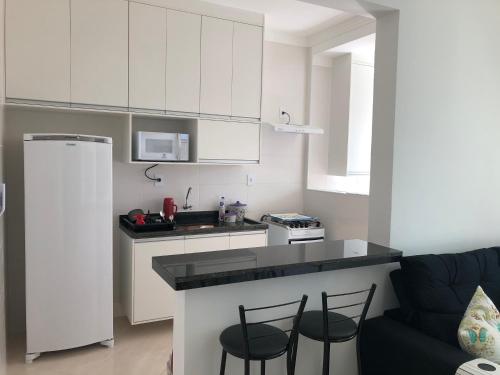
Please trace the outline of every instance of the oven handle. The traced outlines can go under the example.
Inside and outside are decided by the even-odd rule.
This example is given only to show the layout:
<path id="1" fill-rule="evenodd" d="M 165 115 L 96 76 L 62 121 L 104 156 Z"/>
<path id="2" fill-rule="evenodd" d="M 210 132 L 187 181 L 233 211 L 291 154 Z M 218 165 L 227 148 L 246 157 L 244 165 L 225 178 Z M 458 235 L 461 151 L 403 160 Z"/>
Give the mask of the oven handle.
<path id="1" fill-rule="evenodd" d="M 289 242 L 289 244 L 307 243 L 314 243 L 323 242 L 324 240 L 324 238 L 313 238 L 309 239 L 291 240 L 287 241 Z"/>

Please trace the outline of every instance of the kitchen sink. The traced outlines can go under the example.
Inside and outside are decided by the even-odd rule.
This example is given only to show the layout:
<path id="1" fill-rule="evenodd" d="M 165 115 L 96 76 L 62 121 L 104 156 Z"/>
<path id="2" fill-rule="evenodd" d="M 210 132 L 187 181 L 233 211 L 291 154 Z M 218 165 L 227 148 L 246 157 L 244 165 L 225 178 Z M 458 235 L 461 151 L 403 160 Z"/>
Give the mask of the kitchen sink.
<path id="1" fill-rule="evenodd" d="M 218 211 L 187 211 L 185 212 L 180 212 L 175 215 L 175 221 L 177 226 L 188 227 L 193 227 L 193 229 L 204 229 L 199 226 L 205 226 L 205 228 L 212 228 L 218 224 Z"/>
<path id="2" fill-rule="evenodd" d="M 179 224 L 178 229 L 192 230 L 207 229 L 214 228 L 215 226 L 215 224 L 198 224 L 196 225 L 180 225 Z"/>

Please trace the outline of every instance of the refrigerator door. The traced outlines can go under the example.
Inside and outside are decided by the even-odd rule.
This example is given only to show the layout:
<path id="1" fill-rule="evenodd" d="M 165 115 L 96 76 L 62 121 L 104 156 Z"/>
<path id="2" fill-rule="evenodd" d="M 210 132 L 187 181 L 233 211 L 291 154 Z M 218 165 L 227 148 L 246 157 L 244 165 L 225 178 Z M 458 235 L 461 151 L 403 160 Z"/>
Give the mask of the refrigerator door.
<path id="1" fill-rule="evenodd" d="M 72 348 L 113 339 L 112 248 L 112 144 L 70 140 L 24 141 L 26 290 L 27 353 L 34 353 Z"/>

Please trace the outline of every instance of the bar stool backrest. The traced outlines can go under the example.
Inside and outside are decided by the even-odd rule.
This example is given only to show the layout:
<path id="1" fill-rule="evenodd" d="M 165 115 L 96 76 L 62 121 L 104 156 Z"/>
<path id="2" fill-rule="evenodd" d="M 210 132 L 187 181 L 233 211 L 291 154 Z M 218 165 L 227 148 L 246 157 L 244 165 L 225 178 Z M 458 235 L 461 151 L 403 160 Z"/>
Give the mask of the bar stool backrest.
<path id="1" fill-rule="evenodd" d="M 355 336 L 359 337 L 360 333 L 372 300 L 376 289 L 376 284 L 372 284 L 369 289 L 346 293 L 334 294 L 329 295 L 325 292 L 322 292 L 322 301 L 323 323 L 323 336 L 325 342 L 329 342 L 329 326 L 328 311 L 339 310 L 350 308 L 355 308 L 359 305 L 364 307 L 359 315 L 349 316 L 344 319 L 335 321 L 336 324 L 350 319 L 354 320 L 359 318 L 357 325 L 357 330 Z M 366 299 L 361 302 L 351 303 L 344 305 L 332 307 L 328 307 L 328 299 L 332 298 L 353 296 L 362 294 L 364 293 L 368 293 Z"/>
<path id="2" fill-rule="evenodd" d="M 254 325 L 271 323 L 288 320 L 292 320 L 292 328 L 288 330 L 284 330 L 284 332 L 289 332 L 289 339 L 287 348 L 288 358 L 291 361 L 295 362 L 298 337 L 298 328 L 308 297 L 307 295 L 303 295 L 301 299 L 276 305 L 257 307 L 245 309 L 243 305 L 239 305 L 239 312 L 241 325 L 243 332 L 243 336 L 245 344 L 245 359 L 250 359 L 250 354 L 249 350 L 250 340 L 259 338 L 263 338 L 262 336 L 258 337 L 249 338 L 248 333 L 248 327 Z M 246 313 L 254 311 L 277 309 L 281 307 L 289 306 L 295 304 L 299 304 L 296 314 L 277 318 L 248 323 Z"/>

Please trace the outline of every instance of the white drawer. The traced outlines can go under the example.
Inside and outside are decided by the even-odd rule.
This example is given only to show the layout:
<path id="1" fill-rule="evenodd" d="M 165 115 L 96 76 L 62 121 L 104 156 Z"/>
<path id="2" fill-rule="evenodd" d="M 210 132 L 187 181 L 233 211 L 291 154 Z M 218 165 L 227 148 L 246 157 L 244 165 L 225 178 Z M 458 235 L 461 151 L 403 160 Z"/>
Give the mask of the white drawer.
<path id="1" fill-rule="evenodd" d="M 184 254 L 184 240 L 170 240 L 168 241 L 162 241 L 139 243 L 134 244 L 134 284 L 133 305 L 134 303 L 133 320 L 134 324 L 144 322 L 165 319 L 174 315 L 175 307 L 175 292 L 152 268 L 152 257 L 180 254 Z"/>
<path id="2" fill-rule="evenodd" d="M 230 240 L 228 234 L 218 235 L 196 236 L 186 236 L 185 241 L 185 253 L 205 252 L 221 250 L 226 250 L 230 248 Z"/>
<path id="3" fill-rule="evenodd" d="M 230 235 L 230 249 L 248 248 L 259 247 L 263 247 L 267 245 L 267 235 L 265 231 L 260 232 L 244 232 L 234 233 Z"/>

